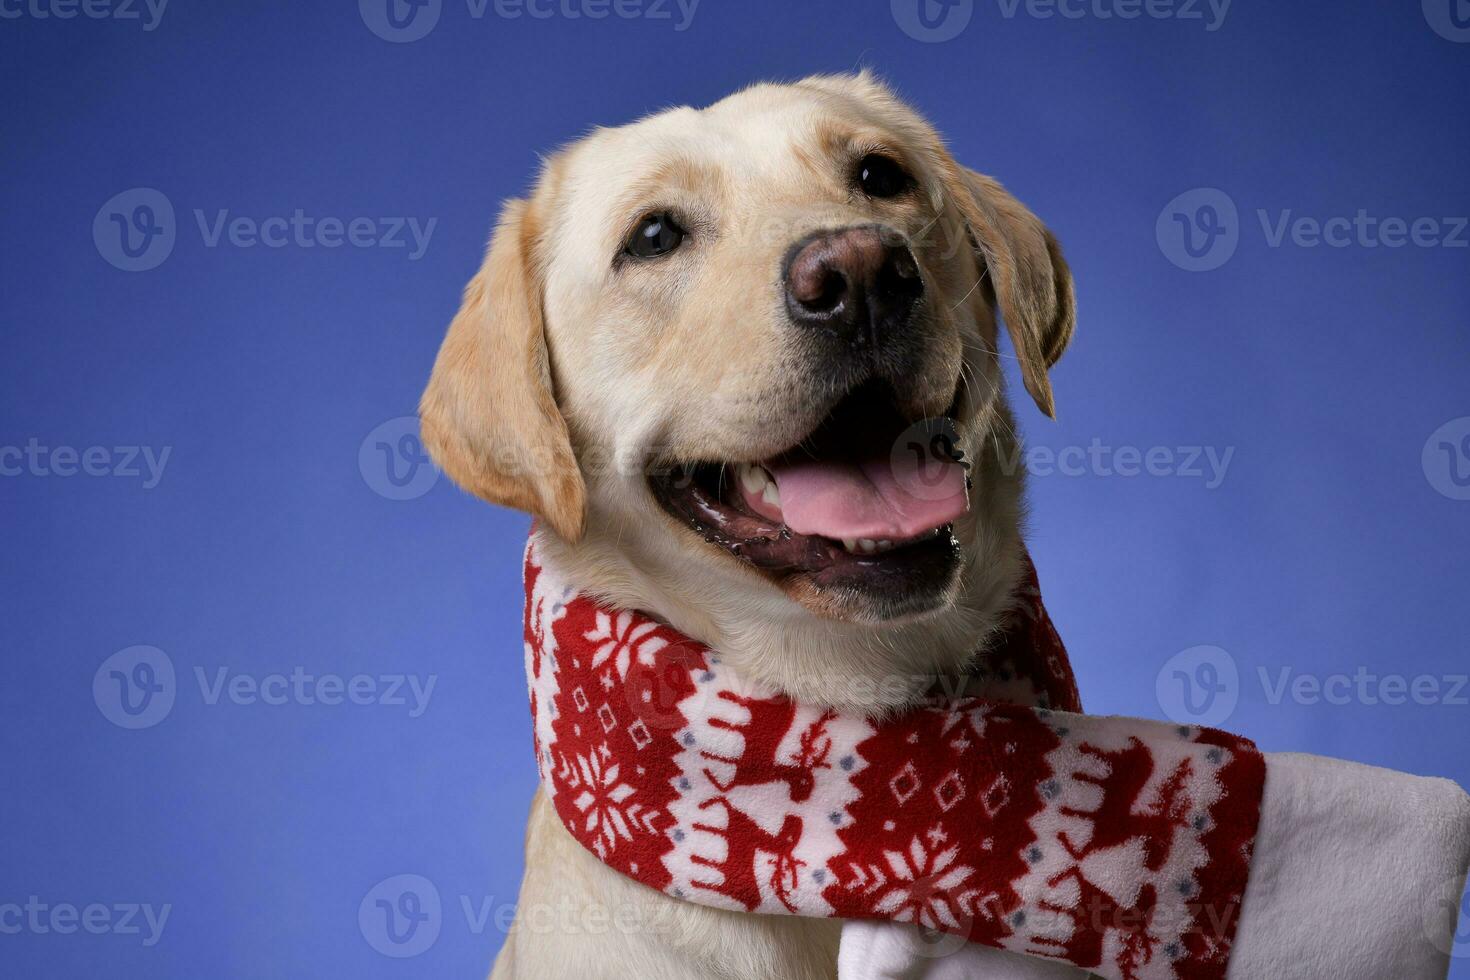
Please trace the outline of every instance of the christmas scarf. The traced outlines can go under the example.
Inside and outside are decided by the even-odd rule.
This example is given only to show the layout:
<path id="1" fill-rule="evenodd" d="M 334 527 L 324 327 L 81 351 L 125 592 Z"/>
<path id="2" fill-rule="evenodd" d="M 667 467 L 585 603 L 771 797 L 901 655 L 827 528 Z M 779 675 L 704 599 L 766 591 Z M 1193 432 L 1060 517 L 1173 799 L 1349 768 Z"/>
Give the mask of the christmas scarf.
<path id="1" fill-rule="evenodd" d="M 603 608 L 548 566 L 533 539 L 525 559 L 525 650 L 538 768 L 544 790 L 571 835 L 613 869 L 678 899 L 731 910 L 911 923 L 996 948 L 1066 962 L 1113 980 L 1221 980 L 1225 978 L 1259 817 L 1266 764 L 1251 742 L 1216 730 L 1083 716 L 1066 653 L 1043 608 L 1033 572 L 1022 587 L 1001 640 L 980 651 L 965 697 L 937 696 L 899 717 L 877 721 L 806 705 L 741 681 L 713 651 L 640 612 Z"/>

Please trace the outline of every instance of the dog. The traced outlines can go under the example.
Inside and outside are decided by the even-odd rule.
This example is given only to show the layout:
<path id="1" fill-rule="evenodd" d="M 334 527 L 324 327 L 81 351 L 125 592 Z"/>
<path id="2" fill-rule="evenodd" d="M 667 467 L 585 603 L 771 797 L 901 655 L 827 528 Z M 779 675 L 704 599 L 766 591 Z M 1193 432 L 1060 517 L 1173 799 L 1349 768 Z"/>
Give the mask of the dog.
<path id="1" fill-rule="evenodd" d="M 1010 466 L 1018 445 L 1000 358 L 1015 356 L 1026 391 L 1046 416 L 1055 413 L 1049 372 L 1073 337 L 1075 306 L 1071 273 L 1051 232 L 996 181 L 959 165 L 932 126 L 869 72 L 750 87 L 704 109 L 674 108 L 619 128 L 598 129 L 548 159 L 530 196 L 507 204 L 441 348 L 420 407 L 423 438 L 436 463 L 467 492 L 535 515 L 538 546 L 608 604 L 644 611 L 716 650 L 734 672 L 797 699 L 876 717 L 914 703 L 937 677 L 959 677 L 999 625 L 1025 572 L 1022 474 Z M 494 966 L 492 980 L 643 977 L 647 980 L 812 980 L 835 977 L 840 921 L 745 914 L 680 902 L 617 874 L 574 841 L 539 791 L 530 813 L 518 917 Z M 1014 354 L 1000 352 L 1002 320 Z"/>

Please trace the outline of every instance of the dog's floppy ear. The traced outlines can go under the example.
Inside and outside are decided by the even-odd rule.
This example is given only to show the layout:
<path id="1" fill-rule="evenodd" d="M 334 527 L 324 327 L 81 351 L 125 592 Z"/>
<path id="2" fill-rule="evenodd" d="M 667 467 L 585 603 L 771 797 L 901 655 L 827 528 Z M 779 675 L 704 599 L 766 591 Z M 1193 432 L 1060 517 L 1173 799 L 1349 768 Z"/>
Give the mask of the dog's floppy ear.
<path id="1" fill-rule="evenodd" d="M 1047 372 L 1061 356 L 1073 335 L 1075 324 L 1075 301 L 1072 277 L 1055 238 L 1042 222 L 994 179 L 956 165 L 951 191 L 987 264 L 991 283 L 1018 358 L 1025 386 L 1043 413 L 1055 417 L 1055 402 Z"/>
<path id="2" fill-rule="evenodd" d="M 505 206 L 483 264 L 466 288 L 462 306 L 450 326 L 419 407 L 423 440 L 436 462 L 460 487 L 493 503 L 531 512 L 571 542 L 580 539 L 584 528 L 586 490 L 569 438 L 568 428 L 553 395 L 551 368 L 542 311 L 542 273 L 537 257 L 536 204 L 515 200 Z"/>

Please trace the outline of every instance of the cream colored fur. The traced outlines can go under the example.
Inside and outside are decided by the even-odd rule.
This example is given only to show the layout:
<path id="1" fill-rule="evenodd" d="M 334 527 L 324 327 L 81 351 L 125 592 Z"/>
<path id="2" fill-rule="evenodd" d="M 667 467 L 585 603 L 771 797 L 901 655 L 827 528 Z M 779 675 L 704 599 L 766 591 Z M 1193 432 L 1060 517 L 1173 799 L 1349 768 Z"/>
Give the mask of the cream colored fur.
<path id="1" fill-rule="evenodd" d="M 598 130 L 550 159 L 530 200 L 511 203 L 446 340 L 421 408 L 426 442 L 451 478 L 486 499 L 538 514 L 542 547 L 583 588 L 616 605 L 648 611 L 720 651 L 733 671 L 802 699 L 875 715 L 901 707 L 939 675 L 955 675 L 996 626 L 1021 572 L 1021 478 L 1001 464 L 1014 456 L 1014 424 L 1003 394 L 995 308 L 1002 310 L 1027 389 L 1048 415 L 1053 403 L 1047 372 L 1072 335 L 1071 279 L 1049 232 L 995 182 L 958 166 L 928 123 L 864 73 L 750 88 L 704 110 L 675 108 L 622 128 Z M 918 619 L 834 618 L 812 596 L 795 594 L 704 542 L 665 514 L 648 491 L 646 468 L 673 460 L 763 458 L 795 443 L 827 413 L 819 365 L 802 361 L 779 295 L 779 257 L 808 231 L 879 221 L 907 235 L 930 292 L 925 368 L 913 381 L 911 410 L 941 413 L 960 385 L 960 446 L 976 465 L 970 512 L 955 528 L 965 554 L 965 569 L 944 608 Z M 840 922 L 728 913 L 667 898 L 608 869 L 570 837 L 540 795 L 532 807 L 518 917 L 493 972 L 494 979 L 832 980 Z M 691 217 L 687 246 L 657 262 L 629 265 L 616 258 L 634 222 L 651 209 L 676 206 Z M 904 201 L 869 201 L 851 187 L 852 160 L 876 149 L 894 155 L 917 176 L 920 191 Z"/>

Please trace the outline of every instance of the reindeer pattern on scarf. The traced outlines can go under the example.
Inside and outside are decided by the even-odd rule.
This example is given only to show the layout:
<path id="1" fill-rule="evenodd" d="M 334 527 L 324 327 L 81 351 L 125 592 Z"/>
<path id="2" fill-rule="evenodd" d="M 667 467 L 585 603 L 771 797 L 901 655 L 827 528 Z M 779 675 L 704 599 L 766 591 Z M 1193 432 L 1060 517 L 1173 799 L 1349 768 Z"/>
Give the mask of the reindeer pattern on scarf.
<path id="1" fill-rule="evenodd" d="M 796 702 L 742 682 L 709 650 L 639 612 L 606 610 L 579 594 L 540 561 L 533 543 L 527 552 L 526 659 L 542 784 L 570 834 L 612 868 L 679 899 L 737 911 L 900 920 L 1012 951 L 1064 960 L 1113 980 L 1222 980 L 1246 879 L 1264 781 L 1264 760 L 1248 741 L 1205 729 L 1082 715 L 1066 654 L 1041 604 L 1033 575 L 1023 587 L 1003 642 L 985 653 L 966 697 L 932 702 L 881 724 Z"/>

